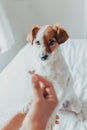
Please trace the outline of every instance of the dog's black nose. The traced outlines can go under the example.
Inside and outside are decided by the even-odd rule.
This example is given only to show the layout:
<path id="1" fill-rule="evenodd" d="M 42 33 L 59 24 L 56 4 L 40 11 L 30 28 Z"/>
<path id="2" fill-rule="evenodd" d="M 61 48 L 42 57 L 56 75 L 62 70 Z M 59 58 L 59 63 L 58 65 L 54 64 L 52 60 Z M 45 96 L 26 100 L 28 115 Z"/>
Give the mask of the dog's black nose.
<path id="1" fill-rule="evenodd" d="M 41 57 L 41 60 L 44 60 L 42 61 L 47 60 L 48 56 L 49 55 L 43 55 L 45 56 Z"/>

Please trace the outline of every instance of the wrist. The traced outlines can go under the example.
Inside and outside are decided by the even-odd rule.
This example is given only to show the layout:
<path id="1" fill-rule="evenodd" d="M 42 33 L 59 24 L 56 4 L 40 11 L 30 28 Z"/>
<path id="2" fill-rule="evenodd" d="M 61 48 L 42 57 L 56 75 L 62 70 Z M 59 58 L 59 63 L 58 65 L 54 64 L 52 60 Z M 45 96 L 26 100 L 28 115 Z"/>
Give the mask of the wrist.
<path id="1" fill-rule="evenodd" d="M 43 120 L 43 118 L 41 119 L 40 117 L 40 121 L 38 117 L 36 118 L 32 118 L 27 114 L 26 118 L 25 119 L 23 124 L 24 128 L 23 130 L 45 130 L 47 125 L 47 121 Z"/>
<path id="2" fill-rule="evenodd" d="M 45 130 L 46 128 L 46 123 L 41 122 L 43 123 L 39 122 L 31 122 L 30 120 L 29 125 L 29 129 L 32 130 Z"/>

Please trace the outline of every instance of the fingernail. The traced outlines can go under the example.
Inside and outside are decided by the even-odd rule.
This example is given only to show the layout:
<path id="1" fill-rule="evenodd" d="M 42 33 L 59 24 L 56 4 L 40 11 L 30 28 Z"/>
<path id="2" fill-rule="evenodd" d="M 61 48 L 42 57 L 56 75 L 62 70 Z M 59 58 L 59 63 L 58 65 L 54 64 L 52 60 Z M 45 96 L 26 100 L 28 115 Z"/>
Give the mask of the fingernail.
<path id="1" fill-rule="evenodd" d="M 58 123 L 59 125 L 59 121 L 55 121 L 56 126 Z"/>
<path id="2" fill-rule="evenodd" d="M 56 119 L 59 119 L 59 117 L 60 116 L 56 115 Z"/>

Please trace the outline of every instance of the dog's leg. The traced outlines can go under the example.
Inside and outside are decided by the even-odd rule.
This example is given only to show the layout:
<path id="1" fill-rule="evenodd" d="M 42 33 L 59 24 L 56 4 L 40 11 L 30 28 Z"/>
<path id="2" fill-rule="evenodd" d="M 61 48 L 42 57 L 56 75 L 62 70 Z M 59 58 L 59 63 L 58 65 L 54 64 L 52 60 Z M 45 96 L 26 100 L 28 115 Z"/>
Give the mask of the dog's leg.
<path id="1" fill-rule="evenodd" d="M 87 119 L 87 102 L 82 102 L 82 108 L 81 112 L 77 114 L 78 118 L 82 121 L 85 121 L 83 120 Z"/>
<path id="2" fill-rule="evenodd" d="M 80 112 L 82 108 L 82 104 L 78 97 L 76 95 L 72 89 L 70 92 L 70 94 L 66 94 L 67 95 L 64 100 L 62 104 L 63 109 L 66 110 L 71 111 L 77 113 L 79 113 Z M 69 93 L 69 91 L 67 92 Z"/>
<path id="3" fill-rule="evenodd" d="M 81 112 L 82 108 L 82 103 L 75 93 L 73 87 L 73 83 L 74 85 L 72 78 L 69 77 L 67 81 L 66 86 L 65 97 L 63 101 L 62 106 L 63 110 L 71 111 L 78 114 L 79 113 Z"/>

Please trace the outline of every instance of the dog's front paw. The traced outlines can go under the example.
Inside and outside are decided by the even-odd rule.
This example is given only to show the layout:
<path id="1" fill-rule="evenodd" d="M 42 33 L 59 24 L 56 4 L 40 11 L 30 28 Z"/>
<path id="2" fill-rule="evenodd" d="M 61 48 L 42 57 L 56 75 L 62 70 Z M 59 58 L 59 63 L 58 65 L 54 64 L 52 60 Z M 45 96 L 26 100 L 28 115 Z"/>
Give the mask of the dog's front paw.
<path id="1" fill-rule="evenodd" d="M 87 120 L 87 102 L 82 102 L 82 106 L 81 111 L 78 115 L 77 113 L 78 118 L 82 121 Z"/>
<path id="2" fill-rule="evenodd" d="M 65 111 L 71 111 L 71 105 L 70 101 L 67 100 L 63 102 L 61 107 L 60 110 Z"/>
<path id="3" fill-rule="evenodd" d="M 81 113 L 76 114 L 78 118 L 80 121 L 84 121 L 85 119 L 85 117 L 83 111 L 79 112 Z"/>
<path id="4" fill-rule="evenodd" d="M 27 114 L 30 108 L 33 101 L 33 99 L 34 98 L 30 97 L 28 102 L 24 104 L 23 105 L 21 112 L 25 114 Z"/>

